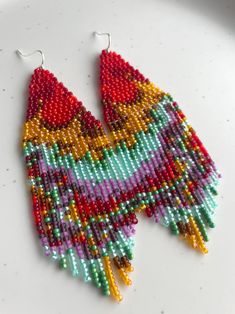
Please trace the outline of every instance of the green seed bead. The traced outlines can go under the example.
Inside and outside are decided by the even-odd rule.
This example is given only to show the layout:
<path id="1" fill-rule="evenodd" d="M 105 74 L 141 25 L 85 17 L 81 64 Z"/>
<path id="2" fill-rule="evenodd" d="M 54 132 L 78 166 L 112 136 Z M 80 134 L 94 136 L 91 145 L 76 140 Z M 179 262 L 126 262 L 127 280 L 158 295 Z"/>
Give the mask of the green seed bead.
<path id="1" fill-rule="evenodd" d="M 171 222 L 170 224 L 170 228 L 173 234 L 175 235 L 179 235 L 179 230 L 175 222 Z"/>
<path id="2" fill-rule="evenodd" d="M 60 232 L 59 228 L 55 228 L 53 231 L 54 234 L 56 234 Z"/>
<path id="3" fill-rule="evenodd" d="M 51 218 L 49 217 L 47 217 L 43 220 L 47 223 L 51 221 Z"/>
<path id="4" fill-rule="evenodd" d="M 218 193 L 214 187 L 210 187 L 210 191 L 211 191 L 213 195 L 218 195 Z"/>
<path id="5" fill-rule="evenodd" d="M 215 226 L 214 222 L 213 222 L 211 217 L 210 215 L 204 207 L 202 208 L 201 209 L 202 215 L 205 219 L 207 223 L 210 228 L 214 228 Z"/>
<path id="6" fill-rule="evenodd" d="M 61 258 L 59 262 L 59 264 L 60 268 L 65 269 L 67 268 L 67 263 L 65 258 Z"/>
<path id="7" fill-rule="evenodd" d="M 129 248 L 130 247 L 125 246 L 127 247 L 124 247 L 124 250 L 129 260 L 132 260 L 133 258 L 133 254 Z"/>
<path id="8" fill-rule="evenodd" d="M 199 229 L 203 237 L 204 241 L 208 242 L 209 240 L 205 227 L 202 221 L 199 217 L 194 217 L 194 218 L 197 223 L 199 227 Z"/>
<path id="9" fill-rule="evenodd" d="M 109 296 L 110 294 L 110 290 L 108 289 L 104 289 L 103 292 L 105 296 Z"/>

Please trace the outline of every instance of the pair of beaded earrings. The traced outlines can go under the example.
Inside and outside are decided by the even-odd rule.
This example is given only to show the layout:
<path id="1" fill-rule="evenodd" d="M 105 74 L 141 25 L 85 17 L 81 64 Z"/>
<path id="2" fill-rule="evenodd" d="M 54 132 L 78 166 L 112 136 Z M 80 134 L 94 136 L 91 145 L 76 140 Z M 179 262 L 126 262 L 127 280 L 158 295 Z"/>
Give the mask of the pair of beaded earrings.
<path id="1" fill-rule="evenodd" d="M 44 59 L 41 50 L 42 64 L 33 73 L 29 87 L 28 105 L 23 135 L 23 149 L 32 199 L 34 221 L 40 241 L 46 255 L 57 261 L 61 268 L 68 268 L 74 276 L 80 276 L 87 282 L 91 282 L 101 289 L 104 295 L 111 295 L 118 301 L 122 300 L 116 281 L 118 275 L 126 285 L 132 284 L 128 274 L 132 271 L 133 247 L 135 228 L 138 213 L 142 213 L 171 230 L 173 234 L 185 240 L 193 248 L 207 254 L 205 243 L 208 239 L 206 228 L 215 226 L 212 217 L 216 206 L 214 198 L 219 175 L 211 158 L 172 96 L 158 88 L 127 62 L 117 53 L 109 51 L 110 43 L 110 34 L 102 33 L 108 35 L 109 45 L 100 55 L 100 92 L 104 113 L 104 120 L 108 128 L 108 135 L 101 124 L 53 74 L 43 68 Z"/>

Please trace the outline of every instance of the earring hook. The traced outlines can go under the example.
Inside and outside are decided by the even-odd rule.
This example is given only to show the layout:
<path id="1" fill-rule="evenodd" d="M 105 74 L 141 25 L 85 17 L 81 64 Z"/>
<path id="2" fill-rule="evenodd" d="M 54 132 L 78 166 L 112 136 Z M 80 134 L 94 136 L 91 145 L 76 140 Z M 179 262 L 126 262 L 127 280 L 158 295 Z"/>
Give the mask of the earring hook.
<path id="1" fill-rule="evenodd" d="M 36 53 L 39 53 L 41 56 L 41 63 L 39 67 L 42 68 L 43 68 L 44 63 L 45 59 L 44 52 L 43 54 L 42 50 L 36 50 L 32 52 L 27 54 L 23 53 L 20 49 L 17 49 L 16 52 L 19 56 L 24 57 L 28 57 Z"/>
<path id="2" fill-rule="evenodd" d="M 103 36 L 104 35 L 108 36 L 108 45 L 106 49 L 107 53 L 109 51 L 111 44 L 111 34 L 107 32 L 99 32 L 95 31 L 94 34 L 99 36 Z"/>

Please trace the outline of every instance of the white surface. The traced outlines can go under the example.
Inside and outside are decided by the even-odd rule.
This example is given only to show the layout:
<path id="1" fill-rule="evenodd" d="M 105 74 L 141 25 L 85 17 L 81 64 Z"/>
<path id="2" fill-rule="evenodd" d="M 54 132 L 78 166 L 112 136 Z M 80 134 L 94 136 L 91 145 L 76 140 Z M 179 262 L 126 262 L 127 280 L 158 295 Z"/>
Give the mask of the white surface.
<path id="1" fill-rule="evenodd" d="M 76 0 L 26 1 L 0 0 L 0 137 L 1 142 L 0 169 L 0 198 L 1 202 L 0 231 L 0 314 L 7 314 L 43 314 L 105 313 L 186 314 L 235 314 L 235 253 L 234 246 L 235 210 L 234 206 L 235 106 L 235 2 L 224 0 L 219 1 L 193 0 L 147 0 L 143 1 L 119 0 L 80 1 Z M 124 298 L 122 304 L 117 304 L 102 296 L 90 285 L 74 279 L 65 272 L 60 271 L 42 255 L 33 228 L 29 199 L 25 185 L 25 171 L 19 141 L 27 97 L 27 84 L 29 76 L 40 61 L 39 56 L 21 60 L 13 53 L 16 48 L 29 52 L 35 49 L 42 49 L 46 57 L 46 66 L 98 117 L 102 117 L 98 98 L 97 69 L 98 52 L 106 46 L 106 38 L 94 38 L 91 33 L 95 30 L 112 32 L 112 47 L 134 66 L 162 88 L 170 92 L 178 101 L 211 154 L 223 175 L 223 179 L 220 185 L 219 204 L 216 217 L 217 228 L 210 231 L 209 254 L 205 257 L 200 255 L 172 236 L 165 229 L 142 218 L 137 229 L 134 265 L 136 271 L 132 274 L 133 284 L 131 288 L 121 288 Z"/>

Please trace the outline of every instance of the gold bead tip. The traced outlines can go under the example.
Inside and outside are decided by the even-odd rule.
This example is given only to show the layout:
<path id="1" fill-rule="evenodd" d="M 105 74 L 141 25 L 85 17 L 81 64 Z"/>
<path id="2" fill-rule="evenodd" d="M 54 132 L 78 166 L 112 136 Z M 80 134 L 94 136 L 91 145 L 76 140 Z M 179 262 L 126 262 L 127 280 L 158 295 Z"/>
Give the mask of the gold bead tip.
<path id="1" fill-rule="evenodd" d="M 124 299 L 123 298 L 121 294 L 112 293 L 112 295 L 115 301 L 120 302 Z"/>
<path id="2" fill-rule="evenodd" d="M 134 267 L 130 265 L 131 266 L 129 266 L 124 269 L 128 272 L 133 272 L 134 271 Z"/>
<path id="3" fill-rule="evenodd" d="M 190 217 L 189 219 L 189 223 L 193 233 L 192 235 L 187 235 L 186 239 L 188 240 L 189 245 L 201 252 L 202 254 L 206 254 L 208 253 L 208 249 L 206 248 L 204 240 L 197 224 L 193 217 Z"/>

